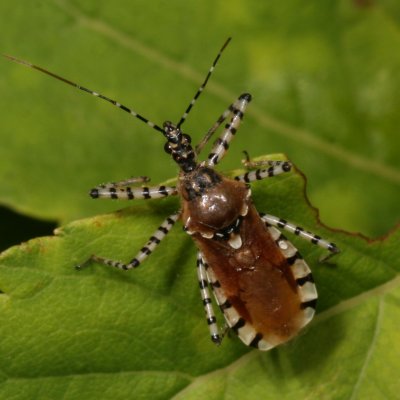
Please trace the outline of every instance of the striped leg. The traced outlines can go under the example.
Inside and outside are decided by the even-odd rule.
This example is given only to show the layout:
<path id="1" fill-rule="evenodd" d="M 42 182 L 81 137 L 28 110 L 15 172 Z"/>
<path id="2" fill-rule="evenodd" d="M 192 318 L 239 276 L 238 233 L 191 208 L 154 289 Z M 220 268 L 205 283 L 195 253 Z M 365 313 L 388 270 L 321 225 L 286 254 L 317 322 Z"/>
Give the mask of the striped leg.
<path id="1" fill-rule="evenodd" d="M 126 199 L 130 200 L 137 199 L 152 199 L 161 198 L 177 194 L 176 187 L 163 186 L 163 185 L 156 187 L 145 187 L 133 188 L 128 185 L 132 184 L 151 181 L 148 177 L 143 176 L 141 177 L 136 177 L 121 181 L 102 184 L 94 188 L 90 192 L 90 196 L 94 199 L 100 198 L 117 199 Z"/>
<path id="2" fill-rule="evenodd" d="M 210 168 L 214 166 L 224 157 L 229 147 L 229 144 L 233 138 L 234 135 L 239 127 L 244 115 L 245 110 L 251 99 L 251 95 L 247 93 L 243 94 L 220 116 L 214 126 L 209 130 L 200 144 L 196 148 L 196 152 L 198 153 L 208 141 L 212 135 L 228 116 L 232 115 L 230 123 L 226 124 L 225 128 L 219 137 L 215 142 L 211 151 L 208 157 L 207 164 Z"/>
<path id="3" fill-rule="evenodd" d="M 215 344 L 220 345 L 223 337 L 219 334 L 219 330 L 217 324 L 215 314 L 213 308 L 209 290 L 208 287 L 208 280 L 204 261 L 201 253 L 199 251 L 197 258 L 197 272 L 201 295 L 205 311 L 211 339 Z"/>
<path id="4" fill-rule="evenodd" d="M 177 220 L 180 216 L 180 211 L 171 215 L 167 218 L 164 221 L 153 234 L 145 245 L 131 261 L 127 264 L 117 261 L 93 255 L 86 261 L 83 264 L 75 266 L 78 270 L 83 268 L 93 261 L 102 264 L 117 268 L 123 270 L 128 270 L 133 269 L 139 266 L 154 250 L 158 244 L 162 241 L 172 228 Z"/>
<path id="5" fill-rule="evenodd" d="M 233 108 L 233 104 L 231 104 L 221 115 L 214 124 L 209 130 L 198 145 L 196 146 L 195 151 L 197 155 L 199 155 L 204 147 L 219 127 L 228 117 L 230 113 L 232 113 Z"/>
<path id="6" fill-rule="evenodd" d="M 283 173 L 290 172 L 292 168 L 292 164 L 287 161 L 268 161 L 269 168 L 263 169 L 259 169 L 252 171 L 246 172 L 245 174 L 234 177 L 235 180 L 247 183 L 257 180 L 260 180 L 278 175 Z"/>
<path id="7" fill-rule="evenodd" d="M 339 248 L 333 243 L 327 241 L 323 239 L 319 236 L 313 233 L 306 231 L 302 228 L 284 220 L 269 214 L 260 213 L 260 217 L 268 226 L 271 225 L 283 229 L 292 233 L 312 243 L 330 251 L 332 255 L 340 252 Z M 326 260 L 327 258 L 323 259 Z"/>

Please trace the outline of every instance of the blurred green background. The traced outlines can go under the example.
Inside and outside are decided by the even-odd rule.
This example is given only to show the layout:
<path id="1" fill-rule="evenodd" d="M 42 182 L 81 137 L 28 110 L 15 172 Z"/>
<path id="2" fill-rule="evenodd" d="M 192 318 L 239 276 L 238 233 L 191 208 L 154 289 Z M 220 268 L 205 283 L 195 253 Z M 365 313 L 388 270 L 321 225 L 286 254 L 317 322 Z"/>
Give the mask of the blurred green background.
<path id="1" fill-rule="evenodd" d="M 260 2 L 255 0 L 171 1 L 44 1 L 14 2 L 7 0 L 0 2 L 1 52 L 28 60 L 122 102 L 160 125 L 165 120 L 178 121 L 203 78 L 218 50 L 229 35 L 233 37 L 206 91 L 183 127 L 197 142 L 231 101 L 244 92 L 251 92 L 254 98 L 244 122 L 220 169 L 227 170 L 238 167 L 244 149 L 254 156 L 283 152 L 307 175 L 309 196 L 313 205 L 319 208 L 321 220 L 330 227 L 361 232 L 370 237 L 382 236 L 399 221 L 400 199 L 399 139 L 400 59 L 399 2 L 366 0 L 318 1 L 293 0 Z M 88 189 L 99 183 L 147 174 L 155 184 L 176 175 L 177 170 L 163 150 L 163 139 L 148 127 L 117 109 L 34 71 L 4 60 L 0 62 L 0 108 L 1 112 L 0 189 L 2 247 L 48 232 L 57 224 L 123 207 L 127 203 L 93 202 L 87 195 Z M 31 223 L 20 216 L 37 219 Z"/>

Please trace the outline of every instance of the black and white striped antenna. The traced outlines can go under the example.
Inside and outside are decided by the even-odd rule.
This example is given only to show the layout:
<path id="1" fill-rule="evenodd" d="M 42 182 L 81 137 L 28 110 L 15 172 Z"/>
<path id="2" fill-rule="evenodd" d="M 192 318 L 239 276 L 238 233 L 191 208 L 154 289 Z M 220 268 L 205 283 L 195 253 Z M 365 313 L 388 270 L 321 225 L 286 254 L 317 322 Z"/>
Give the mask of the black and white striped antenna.
<path id="1" fill-rule="evenodd" d="M 22 60 L 21 60 L 9 55 L 5 55 L 3 56 L 12 61 L 26 66 L 39 71 L 52 77 L 76 88 L 108 102 L 119 108 L 124 111 L 132 115 L 145 123 L 152 128 L 160 132 L 164 133 L 164 129 L 163 129 L 157 125 L 133 110 L 118 102 L 103 95 L 99 93 L 82 86 L 69 80 L 32 63 Z"/>
<path id="2" fill-rule="evenodd" d="M 208 72 L 204 81 L 197 91 L 195 95 L 189 104 L 185 112 L 182 116 L 180 120 L 177 125 L 178 130 L 185 121 L 189 113 L 206 86 L 208 81 L 214 70 L 216 65 L 218 62 L 221 55 L 231 40 L 230 36 L 225 42 L 221 48 Z"/>
<path id="3" fill-rule="evenodd" d="M 2 55 L 10 60 L 41 72 L 87 93 L 106 101 L 137 118 L 152 128 L 164 134 L 164 129 L 159 126 L 128 107 L 102 94 L 87 88 L 58 75 L 30 62 L 8 55 Z M 231 40 L 230 36 L 225 42 L 221 48 L 208 72 L 204 81 L 195 94 L 177 125 L 178 130 L 185 121 L 189 113 L 206 86 L 210 77 L 212 74 L 224 50 Z"/>

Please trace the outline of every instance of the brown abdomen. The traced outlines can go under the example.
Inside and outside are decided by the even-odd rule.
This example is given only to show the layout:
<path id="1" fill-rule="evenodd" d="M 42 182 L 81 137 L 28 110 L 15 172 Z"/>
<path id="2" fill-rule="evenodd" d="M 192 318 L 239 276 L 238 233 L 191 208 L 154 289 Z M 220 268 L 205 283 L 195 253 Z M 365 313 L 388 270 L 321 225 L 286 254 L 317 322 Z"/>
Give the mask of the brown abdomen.
<path id="1" fill-rule="evenodd" d="M 254 206 L 250 204 L 248 213 L 242 220 L 239 232 L 242 244 L 238 249 L 232 248 L 226 240 L 207 239 L 195 234 L 194 238 L 208 267 L 207 273 L 215 295 L 229 326 L 236 331 L 243 342 L 263 350 L 267 350 L 294 337 L 313 317 L 317 295 L 310 270 L 298 253 L 296 248 L 283 237 L 277 229 L 266 226 L 259 216 Z"/>

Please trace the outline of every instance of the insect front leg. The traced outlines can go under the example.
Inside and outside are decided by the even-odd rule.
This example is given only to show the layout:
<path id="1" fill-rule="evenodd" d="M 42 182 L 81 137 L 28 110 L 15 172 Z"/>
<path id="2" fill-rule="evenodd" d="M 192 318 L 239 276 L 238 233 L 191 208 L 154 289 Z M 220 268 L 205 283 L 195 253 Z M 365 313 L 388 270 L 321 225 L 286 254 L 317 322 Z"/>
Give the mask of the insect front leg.
<path id="1" fill-rule="evenodd" d="M 222 341 L 223 335 L 220 334 L 217 323 L 208 286 L 208 279 L 206 271 L 205 263 L 203 259 L 202 255 L 199 251 L 197 258 L 197 270 L 198 278 L 202 300 L 206 315 L 207 322 L 209 329 L 211 339 L 215 344 L 220 345 Z"/>
<path id="2" fill-rule="evenodd" d="M 209 130 L 198 145 L 196 145 L 195 150 L 196 154 L 199 155 L 204 147 L 208 142 L 219 127 L 231 113 L 233 108 L 233 104 L 231 104 L 221 115 L 217 120 L 215 123 Z"/>
<path id="3" fill-rule="evenodd" d="M 245 110 L 251 99 L 251 94 L 245 93 L 238 97 L 235 103 L 231 104 L 218 119 L 211 129 L 207 133 L 196 149 L 196 153 L 198 154 L 221 124 L 231 115 L 231 119 L 230 123 L 226 124 L 224 130 L 215 142 L 209 156 L 208 154 L 207 166 L 214 167 L 223 158 L 227 151 L 230 143 L 239 127 L 244 115 Z"/>
<path id="4" fill-rule="evenodd" d="M 309 231 L 305 231 L 302 227 L 296 226 L 296 225 L 278 217 L 268 214 L 260 213 L 261 218 L 267 225 L 271 225 L 285 230 L 294 234 L 310 242 L 323 248 L 328 250 L 331 254 L 328 255 L 328 257 L 324 257 L 321 261 L 325 261 L 333 255 L 339 253 L 340 251 L 339 249 L 334 243 L 326 241 L 319 236 Z"/>
<path id="5" fill-rule="evenodd" d="M 90 263 L 95 262 L 123 270 L 128 270 L 133 269 L 137 267 L 149 256 L 165 237 L 170 231 L 180 216 L 180 211 L 171 215 L 164 220 L 164 222 L 160 225 L 147 242 L 138 253 L 130 262 L 126 264 L 119 261 L 109 259 L 93 255 L 87 260 L 83 263 L 75 267 L 78 269 L 82 269 Z"/>
<path id="6" fill-rule="evenodd" d="M 152 199 L 161 198 L 178 194 L 175 186 L 164 186 L 164 185 L 152 187 L 143 187 L 133 188 L 129 186 L 133 184 L 147 182 L 151 181 L 148 177 L 142 176 L 140 177 L 135 177 L 124 180 L 123 181 L 107 183 L 99 185 L 90 191 L 90 196 L 94 199 L 100 198 L 117 199 L 126 199 L 130 200 L 137 199 Z"/>

